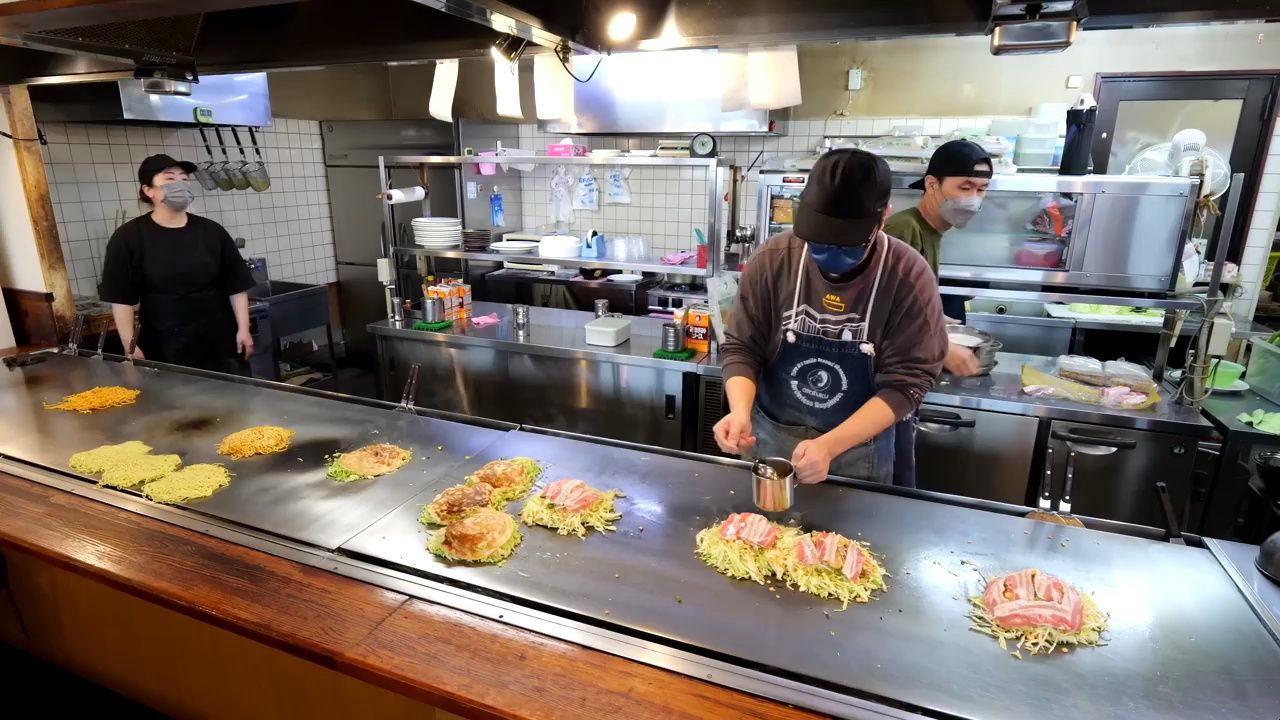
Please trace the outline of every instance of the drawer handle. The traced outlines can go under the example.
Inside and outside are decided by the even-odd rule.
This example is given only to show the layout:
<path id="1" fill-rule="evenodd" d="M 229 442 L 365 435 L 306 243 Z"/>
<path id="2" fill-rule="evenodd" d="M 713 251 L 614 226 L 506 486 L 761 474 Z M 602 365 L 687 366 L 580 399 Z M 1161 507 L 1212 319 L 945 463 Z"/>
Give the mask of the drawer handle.
<path id="1" fill-rule="evenodd" d="M 1087 445 L 1092 445 L 1127 450 L 1136 448 L 1138 443 L 1134 440 L 1115 438 L 1084 436 L 1065 430 L 1055 430 L 1051 432 L 1051 437 L 1055 439 Z"/>
<path id="2" fill-rule="evenodd" d="M 976 420 L 971 418 L 965 418 L 954 412 L 920 409 L 918 413 L 918 423 L 942 426 L 955 429 L 964 428 L 972 428 L 976 426 Z"/>

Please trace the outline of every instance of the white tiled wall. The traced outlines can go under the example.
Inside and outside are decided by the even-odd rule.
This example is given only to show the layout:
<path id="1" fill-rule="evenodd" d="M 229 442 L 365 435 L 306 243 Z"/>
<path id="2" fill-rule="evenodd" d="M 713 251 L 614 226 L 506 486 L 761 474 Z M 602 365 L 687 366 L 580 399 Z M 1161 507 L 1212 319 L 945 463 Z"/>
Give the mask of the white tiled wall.
<path id="1" fill-rule="evenodd" d="M 653 248 L 660 252 L 692 248 L 694 228 L 707 232 L 708 180 L 699 168 L 655 168 L 635 167 L 629 178 L 634 200 L 631 206 L 601 205 L 600 211 L 575 211 L 574 230 L 581 232 L 595 228 L 608 235 L 641 235 L 649 239 Z M 945 134 L 959 127 L 988 127 L 993 118 L 912 118 L 864 117 L 782 122 L 783 137 L 718 137 L 720 157 L 744 168 L 754 164 L 754 169 L 746 176 L 741 190 L 738 224 L 756 224 L 759 167 L 771 159 L 812 155 L 825 137 L 841 136 L 873 136 L 887 133 L 895 125 L 922 125 L 927 134 Z M 549 180 L 555 166 L 549 165 L 521 175 L 521 221 L 528 230 L 550 221 Z M 469 137 L 463 132 L 463 144 L 479 151 L 493 149 L 492 139 L 505 136 L 504 144 L 545 153 L 546 145 L 559 140 L 561 136 L 541 132 L 535 124 L 519 124 L 513 133 L 488 131 L 482 135 Z M 662 138 L 655 136 L 575 136 L 575 142 L 596 149 L 638 150 L 655 148 Z M 604 170 L 596 167 L 597 181 L 603 183 Z M 727 221 L 727 214 L 719 218 L 722 233 Z M 582 168 L 570 168 L 571 176 L 576 177 Z"/>
<path id="2" fill-rule="evenodd" d="M 1240 269 L 1241 296 L 1233 302 L 1232 313 L 1238 325 L 1251 319 L 1256 308 L 1259 291 L 1265 288 L 1270 279 L 1263 276 L 1277 231 L 1278 218 L 1280 214 L 1280 122 L 1274 127 L 1268 156 L 1264 165 L 1263 173 L 1250 222 Z"/>
<path id="3" fill-rule="evenodd" d="M 137 167 L 145 156 L 162 152 L 179 159 L 197 162 L 208 159 L 196 128 L 44 122 L 41 126 L 50 142 L 43 150 L 58 230 L 74 291 L 79 295 L 96 296 L 106 242 L 119 224 L 149 211 L 138 199 Z M 271 278 L 323 284 L 337 280 L 332 228 L 319 122 L 274 117 L 272 127 L 255 130 L 272 183 L 266 191 L 199 192 L 191 211 L 221 223 L 233 237 L 246 239 L 245 257 L 266 257 Z M 240 157 L 227 130 L 222 131 L 232 159 Z M 218 160 L 222 159 L 213 130 L 205 130 Z M 241 141 L 250 143 L 247 132 L 241 130 Z"/>

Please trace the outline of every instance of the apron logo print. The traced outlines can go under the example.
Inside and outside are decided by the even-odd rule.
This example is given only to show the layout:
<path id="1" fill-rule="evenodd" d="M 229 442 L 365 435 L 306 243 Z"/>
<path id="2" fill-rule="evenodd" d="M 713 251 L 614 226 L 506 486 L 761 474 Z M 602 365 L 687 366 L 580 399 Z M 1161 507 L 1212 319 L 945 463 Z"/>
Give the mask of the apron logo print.
<path id="1" fill-rule="evenodd" d="M 789 382 L 792 392 L 799 401 L 807 406 L 818 409 L 827 409 L 837 404 L 844 396 L 849 387 L 847 375 L 841 365 L 824 358 L 816 357 L 806 359 L 796 364 L 791 370 Z"/>
<path id="2" fill-rule="evenodd" d="M 832 294 L 826 294 L 823 298 L 822 303 L 825 308 L 833 312 L 844 312 L 846 309 L 846 305 L 839 296 Z"/>

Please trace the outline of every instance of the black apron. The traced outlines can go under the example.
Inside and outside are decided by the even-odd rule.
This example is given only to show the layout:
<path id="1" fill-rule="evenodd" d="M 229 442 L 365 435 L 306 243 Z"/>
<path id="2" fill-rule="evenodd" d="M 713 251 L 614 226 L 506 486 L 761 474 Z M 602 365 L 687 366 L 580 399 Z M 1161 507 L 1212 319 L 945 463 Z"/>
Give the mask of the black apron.
<path id="1" fill-rule="evenodd" d="M 234 371 L 235 341 L 235 323 L 228 297 L 215 290 L 205 292 L 184 294 L 162 293 L 146 293 L 140 303 L 141 326 L 138 343 L 147 359 L 155 361 L 220 372 Z"/>
<path id="2" fill-rule="evenodd" d="M 886 235 L 880 232 L 875 241 L 880 243 L 881 255 L 874 279 L 871 297 L 860 326 L 845 329 L 840 339 L 830 339 L 800 320 L 798 301 L 806 269 L 807 243 L 802 252 L 790 319 L 783 327 L 778 351 L 762 372 L 752 414 L 752 427 L 758 441 L 753 451 L 761 456 L 790 458 L 799 442 L 816 438 L 844 422 L 876 394 L 874 379 L 874 345 L 867 341 L 867 331 L 889 247 Z M 892 427 L 872 439 L 843 453 L 832 460 L 830 474 L 887 483 L 892 480 L 894 459 L 894 431 Z"/>

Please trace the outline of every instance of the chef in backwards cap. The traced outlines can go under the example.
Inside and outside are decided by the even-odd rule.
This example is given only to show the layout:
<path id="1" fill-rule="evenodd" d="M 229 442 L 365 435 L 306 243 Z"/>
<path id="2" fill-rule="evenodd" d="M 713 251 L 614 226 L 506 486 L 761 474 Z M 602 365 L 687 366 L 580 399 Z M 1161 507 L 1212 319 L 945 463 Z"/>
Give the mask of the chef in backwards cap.
<path id="1" fill-rule="evenodd" d="M 772 237 L 752 255 L 742 274 L 738 296 L 720 353 L 729 412 L 715 427 L 715 439 L 725 453 L 790 458 L 801 483 L 817 483 L 834 474 L 889 484 L 894 474 L 894 423 L 913 414 L 941 370 L 948 346 L 938 291 L 931 269 L 919 252 L 882 232 L 889 211 L 890 171 L 883 159 L 862 150 L 841 149 L 824 154 L 814 165 L 796 211 L 793 229 Z"/>

